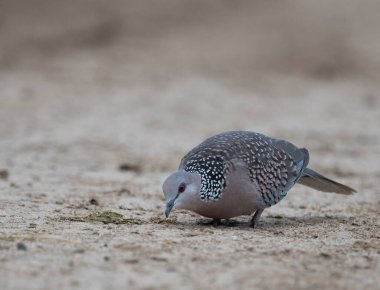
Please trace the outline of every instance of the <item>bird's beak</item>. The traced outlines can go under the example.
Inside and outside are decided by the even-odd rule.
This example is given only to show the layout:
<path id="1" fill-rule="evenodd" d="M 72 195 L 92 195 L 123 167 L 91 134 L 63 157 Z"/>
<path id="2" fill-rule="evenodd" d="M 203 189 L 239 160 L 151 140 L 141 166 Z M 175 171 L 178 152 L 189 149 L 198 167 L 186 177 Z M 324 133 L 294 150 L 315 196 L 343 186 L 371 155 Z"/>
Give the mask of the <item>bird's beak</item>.
<path id="1" fill-rule="evenodd" d="M 167 202 L 166 207 L 165 214 L 166 218 L 168 218 L 172 209 L 173 209 L 175 201 L 178 197 L 178 195 L 176 196 L 172 199 Z"/>

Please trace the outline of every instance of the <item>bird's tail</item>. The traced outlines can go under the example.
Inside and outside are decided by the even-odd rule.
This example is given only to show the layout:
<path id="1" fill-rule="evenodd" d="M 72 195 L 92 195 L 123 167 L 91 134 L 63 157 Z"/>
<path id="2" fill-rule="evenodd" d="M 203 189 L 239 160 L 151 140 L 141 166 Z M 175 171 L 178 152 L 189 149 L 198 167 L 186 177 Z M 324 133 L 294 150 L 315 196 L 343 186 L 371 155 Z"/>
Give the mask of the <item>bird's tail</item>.
<path id="1" fill-rule="evenodd" d="M 349 187 L 340 183 L 334 181 L 325 177 L 318 173 L 308 168 L 305 168 L 300 179 L 299 178 L 298 183 L 315 189 L 320 191 L 327 192 L 332 192 L 341 194 L 345 194 L 347 195 L 356 192 L 356 190 Z"/>

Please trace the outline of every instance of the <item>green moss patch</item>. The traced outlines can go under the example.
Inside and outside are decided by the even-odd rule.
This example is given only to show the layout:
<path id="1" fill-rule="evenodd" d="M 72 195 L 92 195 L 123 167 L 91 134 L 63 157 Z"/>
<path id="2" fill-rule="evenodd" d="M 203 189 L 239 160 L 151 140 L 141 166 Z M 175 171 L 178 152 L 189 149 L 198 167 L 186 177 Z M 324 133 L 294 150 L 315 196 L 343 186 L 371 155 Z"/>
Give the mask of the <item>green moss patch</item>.
<path id="1" fill-rule="evenodd" d="M 154 223 L 155 224 L 175 224 L 177 223 L 177 219 L 174 217 L 173 217 L 170 219 L 166 218 L 162 216 L 155 216 L 151 218 L 150 217 L 150 222 Z"/>
<path id="2" fill-rule="evenodd" d="M 102 212 L 96 212 L 89 215 L 83 217 L 79 216 L 67 217 L 59 217 L 58 220 L 61 221 L 85 222 L 91 222 L 89 223 L 100 222 L 106 224 L 142 224 L 143 222 L 142 220 L 134 218 L 126 218 L 121 214 L 115 212 L 109 211 L 106 211 Z"/>

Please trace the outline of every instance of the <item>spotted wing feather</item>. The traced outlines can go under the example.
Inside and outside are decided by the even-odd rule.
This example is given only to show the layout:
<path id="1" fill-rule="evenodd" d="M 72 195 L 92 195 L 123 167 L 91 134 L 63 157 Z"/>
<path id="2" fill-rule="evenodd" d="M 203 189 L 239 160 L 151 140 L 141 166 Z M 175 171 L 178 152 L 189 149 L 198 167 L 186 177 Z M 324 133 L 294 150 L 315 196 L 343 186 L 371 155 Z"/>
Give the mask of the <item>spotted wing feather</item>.
<path id="1" fill-rule="evenodd" d="M 255 179 L 259 185 L 259 186 L 265 207 L 271 206 L 279 202 L 283 198 L 284 198 L 289 190 L 297 181 L 302 176 L 302 172 L 306 167 L 309 160 L 309 156 L 308 152 L 305 148 L 300 149 L 288 142 L 283 140 L 275 139 L 264 136 L 264 140 L 260 142 L 265 144 L 266 151 L 264 149 L 265 154 L 258 153 L 257 156 L 250 167 L 250 171 L 254 181 Z"/>

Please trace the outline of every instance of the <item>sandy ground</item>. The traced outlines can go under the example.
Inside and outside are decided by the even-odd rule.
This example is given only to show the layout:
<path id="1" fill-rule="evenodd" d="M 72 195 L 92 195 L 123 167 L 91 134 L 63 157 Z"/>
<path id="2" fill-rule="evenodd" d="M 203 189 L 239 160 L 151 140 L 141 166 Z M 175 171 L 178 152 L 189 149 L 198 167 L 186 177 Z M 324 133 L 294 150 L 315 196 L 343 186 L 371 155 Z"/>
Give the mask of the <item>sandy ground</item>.
<path id="1" fill-rule="evenodd" d="M 380 193 L 378 188 L 380 175 L 380 87 L 371 73 L 379 65 L 374 61 L 368 70 L 351 62 L 345 67 L 342 61 L 355 58 L 356 49 L 326 68 L 331 51 L 304 65 L 292 64 L 293 68 L 302 67 L 301 73 L 286 74 L 272 68 L 269 61 L 245 63 L 245 49 L 238 51 L 236 59 L 227 49 L 218 51 L 219 55 L 203 55 L 208 47 L 219 46 L 220 35 L 233 19 L 219 29 L 216 20 L 202 21 L 206 12 L 195 13 L 195 20 L 169 14 L 148 13 L 136 4 L 129 8 L 140 17 L 130 16 L 131 30 L 125 30 L 124 22 L 95 21 L 102 12 L 114 21 L 119 11 L 96 6 L 84 18 L 85 3 L 77 9 L 66 10 L 58 5 L 48 17 L 52 24 L 45 26 L 39 13 L 46 13 L 45 5 L 35 10 L 28 8 L 11 34 L 10 28 L 16 21 L 9 11 L 23 11 L 9 1 L 4 1 L 9 13 L 0 30 L 3 43 L 0 58 L 0 289 L 306 289 L 380 289 Z M 164 219 L 164 202 L 161 186 L 166 176 L 176 169 L 182 156 L 205 138 L 216 133 L 234 129 L 252 130 L 288 140 L 311 151 L 310 167 L 330 177 L 357 189 L 358 193 L 348 196 L 317 192 L 302 186 L 295 186 L 281 203 L 265 211 L 257 229 L 249 228 L 249 217 L 237 217 L 234 224 L 216 228 L 202 224 L 209 220 L 185 211 L 175 211 L 168 221 Z M 163 19 L 167 22 L 146 36 L 136 32 L 136 18 Z M 204 40 L 202 24 L 219 36 L 196 51 L 182 33 L 190 33 L 190 39 Z M 111 211 L 123 215 L 121 222 L 85 220 L 86 215 Z M 63 32 L 59 10 L 73 16 L 73 28 Z M 245 27 L 244 16 L 247 10 L 244 5 L 233 12 L 240 28 Z M 282 15 L 274 14 L 273 19 L 290 19 L 285 9 Z M 79 41 L 92 27 L 97 33 Z M 216 11 L 217 17 L 228 14 L 228 8 Z M 32 39 L 27 30 L 41 32 Z M 270 51 L 256 58 L 271 58 Z M 124 28 L 121 32 L 109 33 L 119 26 Z M 129 43 L 125 35 L 130 35 L 134 41 Z M 20 39 L 31 45 L 26 49 Z M 184 22 L 195 24 L 190 29 Z M 257 64 L 259 71 L 251 71 Z"/>

